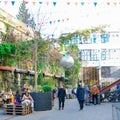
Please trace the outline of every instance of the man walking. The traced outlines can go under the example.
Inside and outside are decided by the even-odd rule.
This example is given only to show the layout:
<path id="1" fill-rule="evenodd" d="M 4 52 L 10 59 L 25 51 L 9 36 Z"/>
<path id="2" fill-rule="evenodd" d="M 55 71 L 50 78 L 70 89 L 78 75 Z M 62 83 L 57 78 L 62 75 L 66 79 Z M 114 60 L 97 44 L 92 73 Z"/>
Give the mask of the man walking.
<path id="1" fill-rule="evenodd" d="M 83 110 L 84 104 L 84 93 L 85 95 L 84 89 L 81 85 L 81 83 L 79 83 L 77 88 L 76 95 L 80 106 L 80 110 Z"/>
<path id="2" fill-rule="evenodd" d="M 59 89 L 58 90 L 58 94 L 59 106 L 59 110 L 63 109 L 62 110 L 64 109 L 64 104 L 66 95 L 66 91 L 64 87 L 62 86 L 64 85 L 60 85 Z"/>

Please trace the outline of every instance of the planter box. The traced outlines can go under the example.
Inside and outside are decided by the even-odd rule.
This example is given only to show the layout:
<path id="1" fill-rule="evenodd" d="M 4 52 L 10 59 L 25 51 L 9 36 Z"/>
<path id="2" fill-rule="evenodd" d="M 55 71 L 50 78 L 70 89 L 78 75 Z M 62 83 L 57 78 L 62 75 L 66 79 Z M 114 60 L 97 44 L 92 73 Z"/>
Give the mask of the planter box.
<path id="1" fill-rule="evenodd" d="M 52 93 L 50 92 L 35 92 L 31 93 L 32 98 L 33 96 L 34 102 L 34 110 L 37 111 L 42 111 L 51 110 L 52 108 Z"/>

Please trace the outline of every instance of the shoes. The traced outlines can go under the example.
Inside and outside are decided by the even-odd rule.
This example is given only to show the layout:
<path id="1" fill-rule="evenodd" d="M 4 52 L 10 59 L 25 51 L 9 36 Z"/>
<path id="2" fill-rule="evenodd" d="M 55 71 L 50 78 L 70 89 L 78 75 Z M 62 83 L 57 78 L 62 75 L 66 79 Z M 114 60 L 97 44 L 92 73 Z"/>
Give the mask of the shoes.
<path id="1" fill-rule="evenodd" d="M 64 110 L 63 106 L 62 109 L 60 107 L 59 110 Z"/>

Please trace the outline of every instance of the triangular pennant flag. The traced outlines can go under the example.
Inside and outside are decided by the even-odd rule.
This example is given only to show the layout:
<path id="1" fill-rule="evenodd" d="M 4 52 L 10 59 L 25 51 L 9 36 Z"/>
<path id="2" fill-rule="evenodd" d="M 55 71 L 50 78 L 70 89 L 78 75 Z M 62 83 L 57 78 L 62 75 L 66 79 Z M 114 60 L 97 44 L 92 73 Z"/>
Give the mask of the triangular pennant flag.
<path id="1" fill-rule="evenodd" d="M 56 2 L 53 2 L 53 5 L 56 6 Z"/>
<path id="2" fill-rule="evenodd" d="M 67 22 L 69 19 L 70 18 L 67 18 Z"/>
<path id="3" fill-rule="evenodd" d="M 16 1 L 11 1 L 11 2 L 14 7 L 15 2 Z"/>
<path id="4" fill-rule="evenodd" d="M 46 2 L 47 7 L 49 4 L 49 2 Z"/>
<path id="5" fill-rule="evenodd" d="M 51 24 L 52 24 L 52 21 L 48 22 Z"/>
<path id="6" fill-rule="evenodd" d="M 110 5 L 110 2 L 107 2 L 107 5 Z"/>
<path id="7" fill-rule="evenodd" d="M 97 2 L 94 2 L 94 6 L 96 7 L 97 6 Z"/>
<path id="8" fill-rule="evenodd" d="M 75 2 L 76 7 L 78 4 L 78 2 Z"/>
<path id="9" fill-rule="evenodd" d="M 64 19 L 62 19 L 62 22 L 64 22 Z"/>
<path id="10" fill-rule="evenodd" d="M 7 5 L 8 1 L 4 1 L 5 5 Z"/>
<path id="11" fill-rule="evenodd" d="M 117 2 L 113 2 L 114 6 L 118 5 L 117 4 Z"/>
<path id="12" fill-rule="evenodd" d="M 44 2 L 39 2 L 39 4 L 42 4 Z"/>
<path id="13" fill-rule="evenodd" d="M 55 25 L 56 21 L 56 20 L 54 20 L 53 22 Z"/>
<path id="14" fill-rule="evenodd" d="M 33 5 L 37 4 L 35 3 L 37 2 L 32 2 Z"/>
<path id="15" fill-rule="evenodd" d="M 70 5 L 70 2 L 67 2 L 67 5 Z"/>
<path id="16" fill-rule="evenodd" d="M 25 1 L 25 4 L 28 4 L 28 1 Z"/>
<path id="17" fill-rule="evenodd" d="M 60 20 L 57 21 L 60 22 Z"/>
<path id="18" fill-rule="evenodd" d="M 52 34 L 52 37 L 54 37 L 54 34 Z"/>
<path id="19" fill-rule="evenodd" d="M 85 3 L 86 2 L 81 2 L 82 7 Z"/>

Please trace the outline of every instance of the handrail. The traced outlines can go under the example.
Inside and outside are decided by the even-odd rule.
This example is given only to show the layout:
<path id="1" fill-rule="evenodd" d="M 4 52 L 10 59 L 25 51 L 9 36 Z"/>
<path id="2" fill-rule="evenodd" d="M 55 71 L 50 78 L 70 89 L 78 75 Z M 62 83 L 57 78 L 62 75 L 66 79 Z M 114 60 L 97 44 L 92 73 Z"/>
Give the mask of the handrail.
<path id="1" fill-rule="evenodd" d="M 108 90 L 114 86 L 118 84 L 120 84 L 120 79 L 107 86 L 100 90 L 100 92 L 101 94 L 106 92 Z"/>

